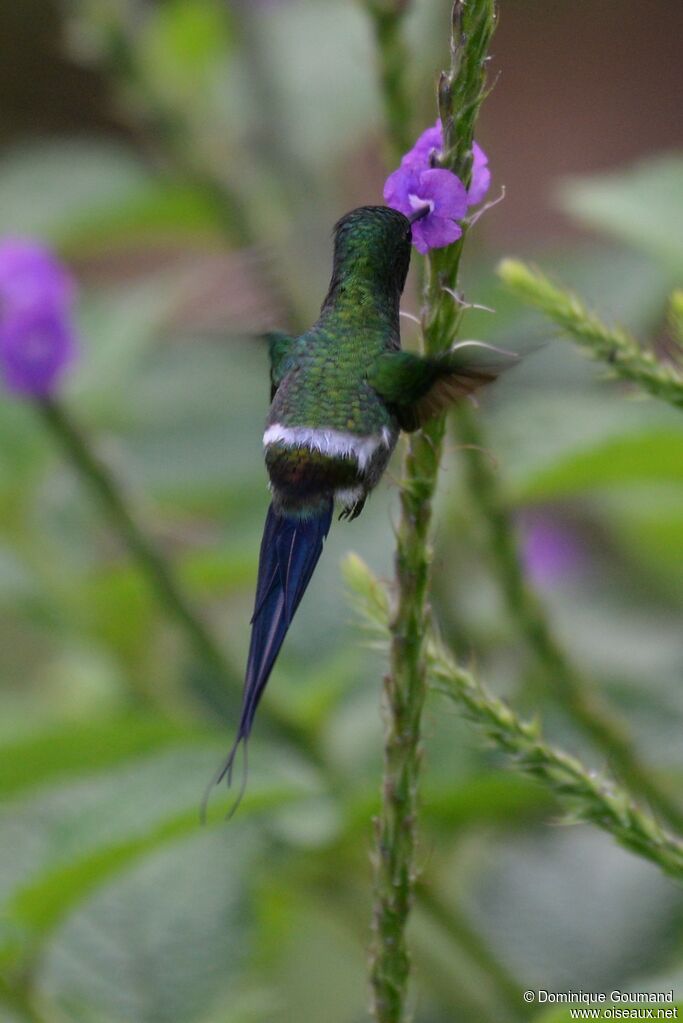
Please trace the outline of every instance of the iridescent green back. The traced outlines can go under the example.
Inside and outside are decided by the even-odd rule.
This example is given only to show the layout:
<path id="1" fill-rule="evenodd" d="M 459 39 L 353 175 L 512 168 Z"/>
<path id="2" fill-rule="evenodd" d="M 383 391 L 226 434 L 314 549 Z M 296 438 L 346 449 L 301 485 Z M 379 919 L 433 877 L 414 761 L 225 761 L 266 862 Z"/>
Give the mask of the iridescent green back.
<path id="1" fill-rule="evenodd" d="M 291 367 L 277 390 L 269 415 L 269 424 L 335 429 L 360 434 L 378 433 L 383 427 L 396 428 L 393 415 L 366 380 L 376 359 L 385 352 L 400 349 L 399 303 L 410 259 L 410 225 L 403 215 L 385 207 L 364 207 L 353 211 L 340 221 L 335 230 L 335 250 L 332 280 L 317 323 L 294 342 L 288 361 Z"/>

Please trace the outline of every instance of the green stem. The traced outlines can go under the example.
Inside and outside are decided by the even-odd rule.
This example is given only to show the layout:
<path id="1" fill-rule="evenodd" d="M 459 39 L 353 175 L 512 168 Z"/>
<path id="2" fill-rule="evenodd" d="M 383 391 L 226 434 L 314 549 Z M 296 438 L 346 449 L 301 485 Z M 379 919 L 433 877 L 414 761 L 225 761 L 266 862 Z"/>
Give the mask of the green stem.
<path id="1" fill-rule="evenodd" d="M 492 1006 L 487 983 L 476 985 L 463 983 L 463 971 L 465 967 L 460 965 L 461 955 L 457 956 L 458 967 L 447 965 L 435 954 L 431 942 L 416 936 L 414 940 L 413 957 L 422 982 L 430 991 L 430 1000 L 440 1005 L 451 1021 L 462 1018 L 475 1019 L 480 1023 L 494 1023 L 501 1018 Z M 333 879 L 325 878 L 319 884 L 321 897 L 327 906 L 334 905 L 336 918 L 346 920 L 353 937 L 363 939 L 366 932 L 366 902 L 356 886 L 344 886 L 337 874 Z M 510 1010 L 507 1020 L 517 1019 L 518 1014 Z M 310 888 L 310 874 L 304 880 Z M 457 954 L 463 950 L 457 943 Z M 451 938 L 455 937 L 451 931 Z"/>
<path id="2" fill-rule="evenodd" d="M 486 942 L 482 940 L 466 919 L 452 903 L 446 903 L 423 879 L 416 884 L 415 893 L 417 904 L 452 940 L 486 976 L 487 982 L 494 990 L 498 998 L 506 1007 L 509 1020 L 525 1016 L 522 998 L 522 988 L 494 956 Z"/>
<path id="3" fill-rule="evenodd" d="M 164 151 L 175 177 L 200 192 L 212 202 L 216 223 L 228 242 L 241 248 L 250 248 L 256 245 L 256 236 L 245 200 L 232 189 L 228 182 L 217 176 L 208 169 L 197 166 L 194 160 L 188 156 L 189 145 L 169 142 Z M 264 285 L 271 296 L 279 316 L 288 330 L 298 333 L 304 329 L 305 318 L 288 289 L 283 286 L 282 276 L 265 259 L 260 262 L 260 274 Z"/>
<path id="4" fill-rule="evenodd" d="M 40 1013 L 34 1003 L 30 990 L 32 985 L 31 978 L 25 975 L 21 975 L 10 980 L 0 977 L 0 1008 L 6 1008 L 11 1015 L 11 1018 L 20 1020 L 24 1023 L 45 1023 L 44 1017 Z"/>
<path id="5" fill-rule="evenodd" d="M 52 399 L 46 399 L 37 405 L 45 424 L 60 443 L 82 477 L 97 496 L 112 523 L 168 613 L 182 629 L 200 658 L 231 686 L 241 685 L 241 680 L 223 652 L 211 636 L 183 592 L 164 556 L 147 536 L 124 499 L 108 468 L 97 457 L 64 408 Z"/>
<path id="6" fill-rule="evenodd" d="M 665 872 L 683 881 L 683 842 L 665 830 L 651 814 L 639 808 L 629 792 L 614 782 L 587 768 L 575 758 L 548 745 L 542 737 L 537 721 L 524 722 L 504 702 L 487 691 L 471 673 L 460 667 L 433 632 L 426 639 L 426 654 L 431 687 L 449 697 L 496 746 L 511 756 L 519 769 L 539 780 L 571 811 L 572 819 L 595 825 L 610 833 L 620 844 L 661 867 Z M 361 559 L 354 555 L 347 557 L 344 566 L 345 580 L 357 599 L 359 610 L 377 638 L 385 640 L 390 633 L 390 600 L 386 587 L 380 583 Z"/>
<path id="7" fill-rule="evenodd" d="M 36 404 L 46 425 L 57 439 L 84 480 L 99 500 L 111 523 L 120 536 L 166 612 L 184 634 L 200 659 L 211 671 L 207 679 L 218 706 L 224 707 L 226 691 L 242 691 L 242 674 L 237 671 L 203 622 L 198 612 L 186 596 L 172 569 L 161 552 L 148 536 L 125 499 L 110 471 L 92 450 L 85 437 L 71 419 L 67 411 L 54 400 L 48 399 Z M 263 712 L 277 734 L 303 752 L 316 764 L 325 768 L 324 758 L 316 737 L 303 725 L 270 702 Z"/>
<path id="8" fill-rule="evenodd" d="M 646 392 L 679 408 L 683 408 L 683 373 L 679 364 L 675 367 L 661 362 L 652 354 L 641 347 L 634 337 L 622 328 L 607 326 L 592 312 L 587 309 L 575 294 L 556 285 L 540 272 L 516 260 L 507 259 L 500 264 L 498 272 L 509 289 L 523 301 L 541 310 L 564 331 L 569 334 L 588 355 L 606 363 L 615 377 L 636 385 Z M 678 308 L 674 292 L 672 310 Z"/>
<path id="9" fill-rule="evenodd" d="M 109 43 L 104 56 L 106 69 L 112 79 L 124 92 L 135 96 L 134 118 L 144 146 L 152 152 L 174 178 L 195 189 L 211 202 L 217 226 L 229 244 L 243 248 L 253 247 L 256 239 L 248 204 L 231 179 L 220 170 L 207 166 L 201 156 L 197 157 L 197 147 L 183 110 L 170 107 L 167 101 L 157 95 L 147 75 L 144 62 L 140 61 L 123 13 L 112 10 L 110 14 Z M 263 280 L 288 330 L 297 332 L 302 329 L 303 317 L 291 294 L 283 285 L 280 276 L 265 263 L 260 267 Z"/>
<path id="10" fill-rule="evenodd" d="M 384 117 L 392 162 L 397 163 L 414 142 L 411 130 L 412 118 L 412 106 L 405 72 L 409 64 L 409 55 L 403 32 L 403 21 L 410 5 L 410 0 L 365 0 L 365 7 L 373 23 Z"/>
<path id="11" fill-rule="evenodd" d="M 672 293 L 669 300 L 668 320 L 672 336 L 678 347 L 679 360 L 683 344 L 683 289 L 678 288 Z"/>
<path id="12" fill-rule="evenodd" d="M 658 865 L 663 871 L 679 880 L 683 880 L 683 843 L 660 826 L 656 819 L 637 805 L 628 792 L 612 781 L 587 768 L 575 758 L 547 744 L 541 735 L 537 722 L 524 722 L 502 701 L 483 688 L 469 672 L 458 666 L 437 640 L 430 642 L 430 672 L 435 680 L 434 687 L 456 702 L 472 721 L 501 749 L 512 757 L 519 769 L 543 782 L 570 811 L 573 819 L 596 825 L 613 836 L 622 846 Z"/>
<path id="13" fill-rule="evenodd" d="M 385 680 L 385 735 L 382 797 L 377 826 L 374 889 L 374 938 L 371 971 L 374 1016 L 378 1023 L 401 1023 L 407 1018 L 406 994 L 411 965 L 405 936 L 416 876 L 416 828 L 421 751 L 421 720 L 426 692 L 426 661 L 425 638 L 429 621 L 428 595 L 432 501 L 437 481 L 446 420 L 440 416 L 410 438 L 405 459 L 395 559 L 396 605 L 391 622 L 390 672 Z M 484 95 L 486 55 L 495 20 L 494 0 L 458 0 L 453 6 L 451 69 L 440 76 L 439 109 L 444 129 L 444 165 L 455 171 L 466 184 L 471 174 L 471 155 L 475 117 Z M 426 350 L 431 354 L 449 346 L 456 336 L 462 311 L 445 289 L 455 289 L 464 237 L 456 244 L 432 253 L 428 262 L 423 329 Z M 392 139 L 397 149 L 402 143 L 402 133 Z"/>
<path id="14" fill-rule="evenodd" d="M 488 530 L 489 550 L 510 617 L 542 670 L 548 685 L 567 713 L 609 760 L 617 774 L 636 792 L 647 799 L 676 830 L 683 830 L 683 810 L 671 796 L 663 790 L 639 759 L 626 729 L 603 702 L 592 683 L 576 668 L 555 637 L 543 607 L 526 581 L 516 544 L 514 527 L 494 469 L 484 453 L 486 442 L 477 419 L 470 407 L 463 403 L 454 412 L 458 440 L 462 443 L 467 482 L 475 516 Z"/>

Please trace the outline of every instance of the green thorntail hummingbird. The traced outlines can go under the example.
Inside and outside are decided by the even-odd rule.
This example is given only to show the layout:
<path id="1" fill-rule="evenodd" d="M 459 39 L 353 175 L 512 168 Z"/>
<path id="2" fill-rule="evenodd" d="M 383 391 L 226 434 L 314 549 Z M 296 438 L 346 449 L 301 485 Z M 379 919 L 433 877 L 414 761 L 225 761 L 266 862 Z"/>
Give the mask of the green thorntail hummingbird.
<path id="1" fill-rule="evenodd" d="M 412 431 L 454 399 L 469 394 L 499 374 L 501 361 L 483 359 L 480 342 L 464 342 L 431 358 L 400 350 L 399 303 L 409 269 L 412 223 L 430 211 L 426 205 L 410 218 L 386 206 L 365 206 L 347 213 L 334 227 L 334 260 L 330 285 L 316 323 L 298 338 L 279 333 L 268 334 L 271 371 L 271 403 L 263 440 L 272 496 L 262 540 L 242 710 L 235 743 L 217 778 L 230 777 L 237 747 L 248 740 L 257 708 L 289 626 L 318 561 L 330 527 L 335 500 L 341 508 L 340 518 L 355 519 L 385 470 L 401 430 Z"/>

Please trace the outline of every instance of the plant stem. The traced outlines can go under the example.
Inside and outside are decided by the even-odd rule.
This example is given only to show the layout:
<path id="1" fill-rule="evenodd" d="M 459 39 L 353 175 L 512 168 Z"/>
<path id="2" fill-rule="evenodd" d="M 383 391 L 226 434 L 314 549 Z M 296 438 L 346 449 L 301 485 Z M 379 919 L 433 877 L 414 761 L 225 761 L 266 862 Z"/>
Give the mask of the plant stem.
<path id="1" fill-rule="evenodd" d="M 417 904 L 452 940 L 486 976 L 487 982 L 505 1006 L 510 1020 L 524 1016 L 524 1003 L 522 999 L 522 988 L 495 957 L 485 941 L 481 939 L 464 916 L 451 902 L 445 903 L 423 879 L 416 884 L 415 893 Z"/>
<path id="2" fill-rule="evenodd" d="M 183 592 L 168 562 L 147 535 L 123 497 L 109 470 L 91 449 L 85 437 L 73 422 L 64 407 L 52 399 L 40 401 L 37 406 L 47 427 L 58 440 L 82 477 L 98 498 L 115 528 L 166 610 L 184 632 L 200 658 L 231 686 L 241 685 L 241 680 L 223 652 L 210 634 Z"/>
<path id="3" fill-rule="evenodd" d="M 671 333 L 678 347 L 679 360 L 683 344 L 683 289 L 678 288 L 670 295 L 668 317 Z"/>
<path id="4" fill-rule="evenodd" d="M 663 363 L 645 349 L 623 328 L 606 326 L 596 315 L 587 309 L 575 294 L 556 285 L 540 272 L 517 260 L 507 259 L 500 264 L 498 272 L 509 289 L 523 301 L 542 311 L 572 337 L 587 354 L 608 364 L 612 375 L 638 386 L 646 392 L 679 408 L 683 408 L 683 373 L 680 366 L 674 367 Z M 676 308 L 675 299 L 671 308 Z"/>
<path id="5" fill-rule="evenodd" d="M 241 248 L 253 247 L 256 241 L 252 220 L 244 197 L 227 174 L 208 165 L 201 153 L 197 156 L 197 146 L 185 112 L 158 95 L 147 73 L 144 61 L 140 60 L 123 9 L 118 12 L 114 8 L 109 12 L 108 41 L 103 53 L 105 69 L 114 82 L 124 94 L 129 93 L 136 98 L 131 119 L 138 130 L 144 147 L 153 154 L 171 176 L 201 193 L 213 206 L 216 225 L 229 244 Z M 302 331 L 303 317 L 289 290 L 284 287 L 280 275 L 266 263 L 261 268 L 261 276 L 277 307 L 289 331 Z"/>
<path id="6" fill-rule="evenodd" d="M 8 1014 L 11 1019 L 21 1020 L 21 1023 L 45 1023 L 44 1017 L 40 1013 L 34 1004 L 31 992 L 32 978 L 24 974 L 10 979 L 0 976 L 0 1008 L 8 1009 Z"/>
<path id="7" fill-rule="evenodd" d="M 79 473 L 99 500 L 109 519 L 168 615 L 184 633 L 199 658 L 211 671 L 207 679 L 216 703 L 221 709 L 225 708 L 225 694 L 231 690 L 242 691 L 243 676 L 231 663 L 184 592 L 171 567 L 162 553 L 146 533 L 106 465 L 94 453 L 84 435 L 74 423 L 63 406 L 51 399 L 38 402 L 36 406 L 46 425 L 59 442 Z M 304 726 L 271 703 L 264 710 L 264 715 L 270 722 L 277 734 L 303 752 L 318 766 L 327 767 L 315 736 Z"/>
<path id="8" fill-rule="evenodd" d="M 470 672 L 460 667 L 438 638 L 431 633 L 425 642 L 431 688 L 444 693 L 482 730 L 497 747 L 513 757 L 519 769 L 541 781 L 572 813 L 572 819 L 595 825 L 608 832 L 623 846 L 660 866 L 665 872 L 683 881 L 683 842 L 665 830 L 650 813 L 639 808 L 628 791 L 612 781 L 587 768 L 575 758 L 547 744 L 541 735 L 538 722 L 524 722 L 504 702 L 487 691 Z M 359 609 L 375 636 L 385 640 L 390 634 L 390 601 L 388 592 L 359 557 L 351 554 L 344 563 L 345 581 L 355 596 Z"/>
<path id="9" fill-rule="evenodd" d="M 537 722 L 524 722 L 502 701 L 483 688 L 469 672 L 458 666 L 436 639 L 430 645 L 430 672 L 436 681 L 434 687 L 456 702 L 472 721 L 500 748 L 512 757 L 522 771 L 540 780 L 551 789 L 559 800 L 569 807 L 574 819 L 593 824 L 612 835 L 622 846 L 655 863 L 664 871 L 678 880 L 683 880 L 683 843 L 663 829 L 653 816 L 638 807 L 628 792 L 610 780 L 587 768 L 575 758 L 547 744 L 541 735 Z"/>
<path id="10" fill-rule="evenodd" d="M 463 446 L 462 455 L 465 464 L 467 484 L 477 519 L 484 524 L 488 532 L 489 550 L 510 617 L 542 670 L 548 685 L 567 713 L 608 759 L 617 774 L 636 792 L 647 799 L 677 831 L 683 829 L 683 809 L 665 792 L 640 761 L 626 729 L 601 699 L 594 686 L 571 661 L 554 635 L 544 608 L 526 581 L 516 544 L 514 527 L 494 469 L 484 453 L 486 442 L 476 417 L 465 403 L 454 412 L 457 435 Z"/>
<path id="11" fill-rule="evenodd" d="M 371 969 L 374 1015 L 378 1023 L 401 1023 L 407 1018 L 406 995 L 410 966 L 405 932 L 415 884 L 416 827 L 421 750 L 421 718 L 426 692 L 426 656 L 425 641 L 429 620 L 428 591 L 432 502 L 437 482 L 445 420 L 440 416 L 410 438 L 405 458 L 395 559 L 396 605 L 391 621 L 390 671 L 385 680 L 385 744 L 381 809 L 377 820 L 373 918 L 375 934 Z M 442 73 L 439 85 L 439 109 L 444 129 L 444 164 L 469 184 L 474 124 L 484 94 L 486 53 L 495 22 L 494 0 L 457 0 L 453 7 L 450 71 Z M 455 289 L 464 236 L 456 244 L 432 253 L 428 262 L 423 328 L 425 349 L 431 354 L 449 346 L 455 338 L 463 310 L 443 288 Z M 398 148 L 402 138 L 396 137 L 393 144 Z"/>
<path id="12" fill-rule="evenodd" d="M 458 967 L 446 966 L 434 953 L 431 942 L 416 936 L 413 953 L 416 966 L 425 985 L 430 991 L 430 1000 L 440 1005 L 450 1021 L 462 1018 L 477 1019 L 479 1023 L 496 1023 L 501 1017 L 491 1005 L 488 978 L 476 987 L 463 983 L 463 972 L 469 965 L 461 964 L 461 947 L 457 940 L 452 942 L 457 950 Z M 341 883 L 339 875 L 319 881 L 320 895 L 326 906 L 334 906 L 336 918 L 345 920 L 354 938 L 364 939 L 366 928 L 366 902 L 356 885 Z M 517 1019 L 520 1014 L 509 1007 L 508 1022 Z M 451 930 L 450 936 L 453 940 L 456 936 Z M 310 876 L 305 883 L 310 887 Z"/>
<path id="13" fill-rule="evenodd" d="M 409 64 L 409 55 L 403 32 L 403 21 L 410 5 L 410 0 L 365 0 L 365 6 L 373 24 L 379 68 L 380 89 L 383 102 L 386 130 L 392 161 L 397 162 L 412 145 L 413 139 L 411 130 L 412 110 L 405 71 Z"/>

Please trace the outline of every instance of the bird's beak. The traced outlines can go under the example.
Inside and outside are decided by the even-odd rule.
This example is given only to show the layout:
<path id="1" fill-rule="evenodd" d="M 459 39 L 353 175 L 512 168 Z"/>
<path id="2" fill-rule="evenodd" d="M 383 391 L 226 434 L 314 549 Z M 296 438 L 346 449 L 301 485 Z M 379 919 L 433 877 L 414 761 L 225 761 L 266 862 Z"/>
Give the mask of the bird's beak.
<path id="1" fill-rule="evenodd" d="M 408 218 L 410 224 L 413 224 L 427 215 L 431 210 L 430 204 L 425 204 L 414 211 Z"/>

